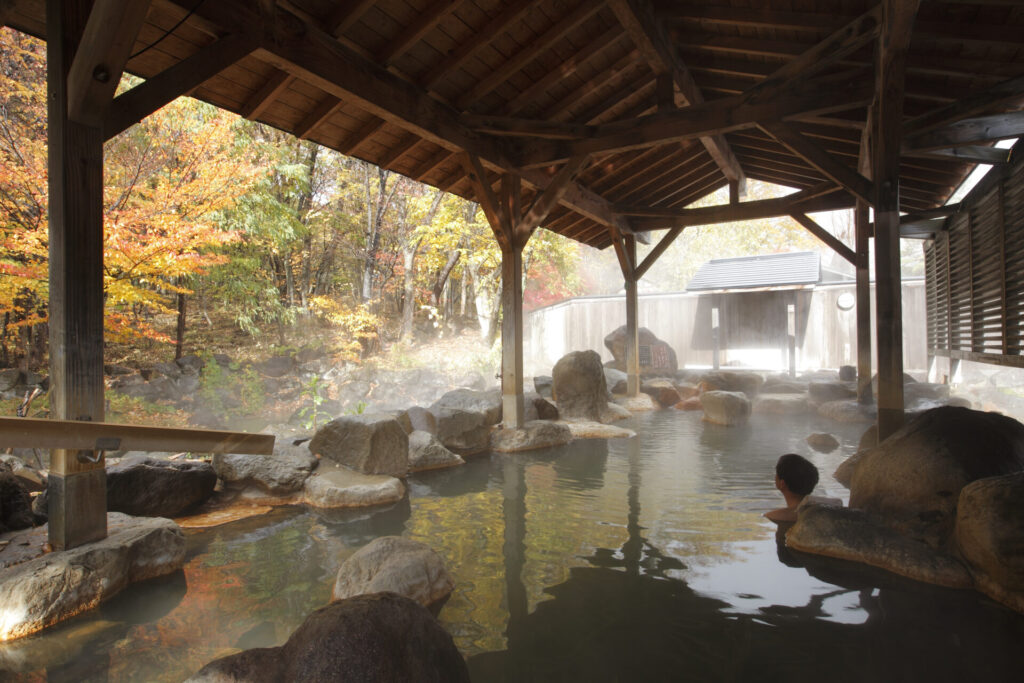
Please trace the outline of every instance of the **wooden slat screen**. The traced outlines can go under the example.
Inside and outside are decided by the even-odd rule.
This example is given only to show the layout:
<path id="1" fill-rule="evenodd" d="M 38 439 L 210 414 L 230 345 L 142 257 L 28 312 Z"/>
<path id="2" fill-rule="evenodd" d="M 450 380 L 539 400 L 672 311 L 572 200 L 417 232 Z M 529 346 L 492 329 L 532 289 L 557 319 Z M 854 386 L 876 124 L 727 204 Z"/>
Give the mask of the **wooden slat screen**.
<path id="1" fill-rule="evenodd" d="M 925 249 L 928 344 L 931 354 L 986 362 L 1024 366 L 1021 347 L 1024 334 L 1024 160 L 1021 153 L 1015 153 L 1011 165 L 992 170 L 963 202 L 964 210 L 946 220 L 945 229 Z"/>

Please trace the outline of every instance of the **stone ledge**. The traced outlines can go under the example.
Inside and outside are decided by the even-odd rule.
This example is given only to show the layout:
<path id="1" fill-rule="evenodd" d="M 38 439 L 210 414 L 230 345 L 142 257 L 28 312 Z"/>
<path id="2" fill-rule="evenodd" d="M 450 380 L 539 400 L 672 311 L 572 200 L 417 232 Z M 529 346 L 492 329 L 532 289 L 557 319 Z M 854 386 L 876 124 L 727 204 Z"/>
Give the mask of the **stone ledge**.
<path id="1" fill-rule="evenodd" d="M 34 633 L 95 607 L 132 583 L 174 572 L 183 566 L 185 558 L 185 538 L 180 528 L 169 519 L 132 517 L 119 513 L 108 513 L 108 537 L 70 550 L 53 552 L 21 562 L 0 571 L 0 582 L 5 587 L 0 599 L 0 641 L 10 640 Z M 45 541 L 48 529 L 44 526 L 4 536 L 11 546 L 25 548 L 41 548 Z"/>

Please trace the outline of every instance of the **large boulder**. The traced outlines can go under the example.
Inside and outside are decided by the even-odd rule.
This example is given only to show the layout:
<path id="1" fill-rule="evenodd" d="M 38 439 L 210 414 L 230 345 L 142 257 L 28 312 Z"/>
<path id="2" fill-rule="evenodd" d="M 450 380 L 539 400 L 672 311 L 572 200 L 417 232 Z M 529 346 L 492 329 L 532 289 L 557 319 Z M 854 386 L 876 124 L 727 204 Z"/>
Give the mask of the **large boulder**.
<path id="1" fill-rule="evenodd" d="M 500 452 L 516 452 L 564 445 L 574 438 L 570 429 L 566 424 L 539 420 L 524 423 L 522 427 L 517 429 L 505 428 L 494 430 L 491 434 L 491 449 Z"/>
<path id="2" fill-rule="evenodd" d="M 138 518 L 110 512 L 107 517 L 108 537 L 68 550 L 49 553 L 2 571 L 0 600 L 0 641 L 29 635 L 97 606 L 131 583 L 170 573 L 181 568 L 185 558 L 185 538 L 179 527 L 170 520 L 162 518 Z M 16 533 L 25 535 L 10 538 L 12 543 L 29 543 L 29 535 L 40 535 L 38 542 L 45 540 L 45 527 Z"/>
<path id="3" fill-rule="evenodd" d="M 673 376 L 678 368 L 676 353 L 667 343 L 659 339 L 648 328 L 638 328 L 638 347 L 641 376 Z M 605 345 L 614 357 L 611 367 L 625 372 L 626 366 L 626 326 L 623 325 L 607 335 L 604 340 Z"/>
<path id="4" fill-rule="evenodd" d="M 390 592 L 359 596 L 335 602 L 312 613 L 281 647 L 249 650 L 213 661 L 189 679 L 189 683 L 275 683 L 279 681 L 294 683 L 319 683 L 338 680 L 375 682 L 412 681 L 423 683 L 469 683 L 469 674 L 464 660 L 450 636 L 425 607 L 408 598 Z"/>
<path id="5" fill-rule="evenodd" d="M 808 394 L 812 403 L 820 404 L 832 401 L 855 399 L 857 396 L 857 390 L 854 382 L 844 382 L 836 380 L 820 380 L 818 381 L 811 381 L 808 385 Z"/>
<path id="6" fill-rule="evenodd" d="M 416 472 L 451 467 L 464 464 L 464 459 L 447 448 L 431 433 L 420 430 L 413 430 L 409 435 L 409 462 L 410 472 Z"/>
<path id="7" fill-rule="evenodd" d="M 367 413 L 360 415 L 347 415 L 335 419 L 320 428 L 309 443 L 309 451 L 364 474 L 380 474 L 402 478 L 408 474 L 408 436 L 393 414 L 375 414 Z"/>
<path id="8" fill-rule="evenodd" d="M 704 420 L 720 425 L 733 426 L 744 424 L 748 421 L 751 413 L 751 403 L 745 394 L 741 392 L 717 391 L 709 391 L 701 394 L 700 398 L 704 413 Z"/>
<path id="9" fill-rule="evenodd" d="M 135 516 L 160 517 L 177 517 L 205 502 L 212 494 L 217 482 L 217 475 L 209 463 L 197 461 L 170 461 L 147 457 L 131 457 L 107 468 L 107 510 L 113 512 L 120 512 Z"/>
<path id="10" fill-rule="evenodd" d="M 877 409 L 874 404 L 863 404 L 855 400 L 834 400 L 822 403 L 817 406 L 817 413 L 822 416 L 843 423 L 869 423 L 875 420 Z"/>
<path id="11" fill-rule="evenodd" d="M 295 367 L 295 359 L 288 355 L 279 355 L 268 358 L 256 366 L 260 374 L 268 377 L 277 378 L 283 377 L 291 372 Z"/>
<path id="12" fill-rule="evenodd" d="M 0 472 L 9 472 L 24 485 L 27 490 L 31 492 L 43 491 L 47 485 L 47 476 L 42 472 L 29 466 L 20 458 L 14 455 L 0 455 Z"/>
<path id="13" fill-rule="evenodd" d="M 533 377 L 534 390 L 543 397 L 548 398 L 552 398 L 552 392 L 553 378 L 550 376 L 539 375 Z"/>
<path id="14" fill-rule="evenodd" d="M 955 530 L 956 547 L 958 555 L 968 566 L 978 589 L 994 599 L 1024 614 L 1024 472 L 1002 476 L 983 478 L 964 486 L 959 497 Z"/>
<path id="15" fill-rule="evenodd" d="M 368 543 L 344 561 L 337 573 L 331 596 L 332 602 L 359 595 L 386 592 L 396 593 L 411 599 L 426 607 L 448 599 L 456 583 L 445 567 L 444 559 L 429 546 L 417 541 L 397 536 L 382 536 Z"/>
<path id="16" fill-rule="evenodd" d="M 478 453 L 488 448 L 490 428 L 483 413 L 458 409 L 440 407 L 431 411 L 434 416 L 437 438 L 447 448 L 460 454 L 467 455 Z"/>
<path id="17" fill-rule="evenodd" d="M 560 416 L 556 406 L 536 392 L 526 392 L 524 395 L 524 416 L 526 421 L 539 420 L 558 420 Z"/>
<path id="18" fill-rule="evenodd" d="M 604 372 L 599 355 L 594 350 L 571 352 L 560 359 L 553 368 L 553 393 L 560 415 L 564 419 L 581 419 L 600 422 L 608 403 L 608 394 Z"/>
<path id="19" fill-rule="evenodd" d="M 340 508 L 369 506 L 396 502 L 405 495 L 405 487 L 400 479 L 386 475 L 365 474 L 331 463 L 323 463 L 305 481 L 301 500 L 311 506 L 319 508 Z"/>
<path id="20" fill-rule="evenodd" d="M 0 472 L 0 533 L 12 530 L 24 529 L 33 525 L 32 502 L 27 487 L 12 474 L 8 472 Z"/>
<path id="21" fill-rule="evenodd" d="M 606 365 L 604 370 L 606 385 L 611 394 L 625 394 L 628 389 L 628 376 L 626 372 Z"/>
<path id="22" fill-rule="evenodd" d="M 213 468 L 217 475 L 230 488 L 242 488 L 252 486 L 272 495 L 286 495 L 302 489 L 306 479 L 319 463 L 304 443 L 294 444 L 295 438 L 279 437 L 275 441 L 273 455 L 227 454 L 215 454 L 212 461 Z"/>
<path id="23" fill-rule="evenodd" d="M 823 453 L 829 453 L 837 449 L 840 445 L 838 440 L 832 435 L 828 433 L 812 433 L 806 438 L 806 442 L 813 450 Z"/>
<path id="24" fill-rule="evenodd" d="M 698 386 L 702 392 L 715 391 L 742 392 L 751 400 L 759 393 L 764 382 L 764 378 L 759 374 L 754 372 L 733 370 L 718 370 L 704 372 L 699 375 Z"/>
<path id="25" fill-rule="evenodd" d="M 502 419 L 502 398 L 500 389 L 482 391 L 460 388 L 446 393 L 430 406 L 430 410 L 436 414 L 439 410 L 444 408 L 482 413 L 487 426 L 499 423 Z"/>
<path id="26" fill-rule="evenodd" d="M 427 409 L 419 406 L 412 406 L 396 413 L 396 417 L 408 435 L 417 430 L 428 432 L 432 434 L 436 433 L 436 419 L 433 413 Z"/>
<path id="27" fill-rule="evenodd" d="M 1024 425 L 1006 416 L 954 407 L 940 407 L 918 415 L 877 446 L 862 453 L 850 480 L 850 506 L 864 510 L 904 535 L 921 540 L 936 548 L 944 547 L 952 534 L 957 511 L 957 501 L 964 486 L 979 479 L 1024 471 Z"/>

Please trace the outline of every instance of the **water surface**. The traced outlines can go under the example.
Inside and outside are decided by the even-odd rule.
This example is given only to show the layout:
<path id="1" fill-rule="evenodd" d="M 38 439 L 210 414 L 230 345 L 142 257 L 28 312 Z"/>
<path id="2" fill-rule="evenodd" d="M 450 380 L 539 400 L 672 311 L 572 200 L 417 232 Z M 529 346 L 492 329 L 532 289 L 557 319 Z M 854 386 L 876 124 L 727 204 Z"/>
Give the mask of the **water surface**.
<path id="1" fill-rule="evenodd" d="M 937 589 L 820 558 L 796 556 L 778 546 L 774 525 L 760 515 L 783 502 L 772 481 L 774 461 L 783 452 L 805 453 L 823 472 L 817 494 L 847 497 L 829 474 L 855 447 L 864 426 L 840 425 L 819 419 L 755 415 L 747 428 L 725 428 L 701 422 L 699 414 L 669 410 L 637 416 L 623 423 L 640 434 L 629 440 L 578 440 L 565 447 L 515 455 L 481 455 L 459 468 L 411 476 L 408 498 L 390 507 L 336 512 L 281 508 L 266 516 L 188 535 L 188 560 L 182 573 L 132 587 L 99 609 L 38 636 L 0 646 L 0 679 L 67 681 L 181 681 L 214 658 L 246 648 L 280 645 L 311 611 L 327 603 L 336 570 L 345 558 L 378 535 L 402 535 L 426 542 L 444 556 L 457 588 L 439 617 L 466 656 L 474 681 L 770 681 L 811 677 L 832 681 L 1017 681 L 1024 619 L 975 594 Z M 832 455 L 811 454 L 803 439 L 815 430 L 832 432 L 842 444 Z"/>

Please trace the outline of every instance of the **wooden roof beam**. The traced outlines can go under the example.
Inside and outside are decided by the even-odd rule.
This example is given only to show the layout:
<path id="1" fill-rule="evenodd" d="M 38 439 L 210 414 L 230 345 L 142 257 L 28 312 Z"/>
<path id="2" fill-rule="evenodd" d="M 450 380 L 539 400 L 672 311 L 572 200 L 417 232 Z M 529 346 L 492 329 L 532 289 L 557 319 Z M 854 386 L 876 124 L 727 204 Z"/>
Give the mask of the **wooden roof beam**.
<path id="1" fill-rule="evenodd" d="M 704 102 L 704 97 L 685 64 L 654 15 L 653 7 L 645 0 L 610 0 L 610 4 L 617 17 L 655 74 L 668 73 L 688 105 L 698 105 Z M 745 190 L 745 179 L 743 171 L 724 136 L 716 134 L 700 137 L 701 141 L 726 178 L 739 184 L 742 194 Z"/>
<path id="2" fill-rule="evenodd" d="M 917 158 L 941 160 L 953 160 L 972 163 L 994 165 L 1008 164 L 1012 155 L 1012 149 L 993 147 L 967 145 L 958 147 L 920 151 L 916 150 L 902 151 L 903 155 Z"/>
<path id="3" fill-rule="evenodd" d="M 239 113 L 245 118 L 252 120 L 256 118 L 265 111 L 267 107 L 274 102 L 280 94 L 284 92 L 295 79 L 294 75 L 282 70 L 275 69 L 271 75 L 264 83 L 243 105 Z"/>
<path id="4" fill-rule="evenodd" d="M 87 20 L 67 76 L 67 114 L 69 119 L 99 128 L 109 108 L 140 29 L 144 22 L 150 5 L 150 0 L 95 0 Z"/>
<path id="5" fill-rule="evenodd" d="M 870 101 L 873 89 L 862 84 L 832 83 L 822 86 L 808 81 L 800 89 L 779 95 L 770 100 L 752 99 L 749 94 L 716 100 L 668 112 L 661 112 L 645 117 L 599 126 L 594 138 L 571 144 L 541 141 L 522 146 L 520 160 L 521 166 L 557 162 L 579 154 L 597 154 L 651 146 L 754 127 L 759 123 L 777 120 L 800 113 L 826 113 L 864 106 Z"/>
<path id="6" fill-rule="evenodd" d="M 823 227 L 804 213 L 799 212 L 795 212 L 790 216 L 812 234 L 831 248 L 839 255 L 850 263 L 856 266 L 856 255 L 852 249 Z"/>
<path id="7" fill-rule="evenodd" d="M 328 119 L 332 115 L 341 108 L 342 103 L 340 99 L 329 94 L 319 102 L 303 119 L 295 128 L 292 132 L 296 136 L 301 139 L 305 139 L 312 131 Z"/>
<path id="8" fill-rule="evenodd" d="M 905 137 L 903 149 L 907 152 L 912 151 L 927 151 L 977 143 L 1024 136 L 1024 110 L 1006 113 L 965 119 L 941 128 Z"/>
<path id="9" fill-rule="evenodd" d="M 572 158 L 558 171 L 544 191 L 536 196 L 529 209 L 514 228 L 513 232 L 516 243 L 525 244 L 537 226 L 543 223 L 577 176 L 585 167 L 589 161 L 588 157 L 582 156 Z"/>
<path id="10" fill-rule="evenodd" d="M 871 182 L 855 170 L 839 162 L 819 146 L 802 135 L 795 129 L 781 121 L 759 125 L 760 127 L 789 149 L 823 174 L 867 203 L 873 204 L 875 191 Z"/>
<path id="11" fill-rule="evenodd" d="M 341 3 L 333 10 L 324 23 L 327 31 L 335 37 L 339 36 L 354 24 L 375 4 L 376 0 L 350 0 Z"/>
<path id="12" fill-rule="evenodd" d="M 476 132 L 502 136 L 517 136 L 574 140 L 590 137 L 594 131 L 594 127 L 582 124 L 564 123 L 544 120 L 524 119 L 512 117 L 465 114 L 461 117 L 462 123 Z"/>
<path id="13" fill-rule="evenodd" d="M 970 95 L 953 103 L 912 119 L 904 124 L 904 135 L 919 134 L 943 126 L 960 119 L 977 114 L 987 109 L 1004 104 L 1008 101 L 1024 97 L 1024 76 L 1003 81 L 981 92 Z"/>
<path id="14" fill-rule="evenodd" d="M 258 41 L 253 35 L 246 33 L 231 33 L 202 48 L 191 56 L 116 97 L 106 116 L 103 126 L 104 139 L 110 139 L 180 96 L 194 89 L 210 78 L 229 66 L 245 57 L 258 47 Z"/>

